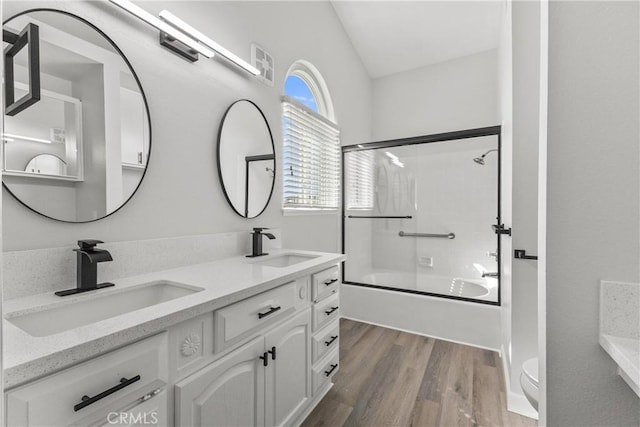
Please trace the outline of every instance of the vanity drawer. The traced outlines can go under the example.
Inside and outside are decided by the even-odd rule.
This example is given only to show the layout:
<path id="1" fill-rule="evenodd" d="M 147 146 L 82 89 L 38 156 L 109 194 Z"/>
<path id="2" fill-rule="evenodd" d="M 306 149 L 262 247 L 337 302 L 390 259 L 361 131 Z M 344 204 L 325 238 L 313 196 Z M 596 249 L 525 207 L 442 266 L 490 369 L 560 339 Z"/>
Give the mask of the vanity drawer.
<path id="1" fill-rule="evenodd" d="M 337 292 L 340 279 L 340 270 L 338 265 L 314 274 L 312 280 L 312 297 L 314 302 L 317 302 L 327 297 L 332 294 Z"/>
<path id="2" fill-rule="evenodd" d="M 313 363 L 315 363 L 319 360 L 326 354 L 333 350 L 334 348 L 338 348 L 339 336 L 339 320 L 336 320 L 315 334 L 312 339 L 312 347 Z"/>
<path id="3" fill-rule="evenodd" d="M 294 312 L 297 302 L 296 282 L 291 282 L 223 308 L 215 312 L 215 351 L 220 351 L 234 344 L 256 332 L 263 327 Z"/>
<path id="4" fill-rule="evenodd" d="M 334 319 L 339 319 L 339 294 L 337 293 L 313 305 L 313 331 L 317 331 L 323 326 L 329 323 Z"/>
<path id="5" fill-rule="evenodd" d="M 333 377 L 338 370 L 339 366 L 339 353 L 337 348 L 313 368 L 312 377 L 313 394 L 315 395 L 321 387 Z"/>
<path id="6" fill-rule="evenodd" d="M 6 416 L 8 426 L 43 426 L 47 425 L 58 426 L 74 424 L 89 415 L 114 409 L 125 398 L 136 393 L 135 398 L 167 383 L 168 364 L 167 359 L 167 334 L 163 333 L 101 356 L 7 392 L 6 397 Z M 84 396 L 94 397 L 109 390 L 113 392 L 82 408 L 76 406 L 84 401 Z M 129 385 L 123 386 L 122 378 L 129 380 Z"/>

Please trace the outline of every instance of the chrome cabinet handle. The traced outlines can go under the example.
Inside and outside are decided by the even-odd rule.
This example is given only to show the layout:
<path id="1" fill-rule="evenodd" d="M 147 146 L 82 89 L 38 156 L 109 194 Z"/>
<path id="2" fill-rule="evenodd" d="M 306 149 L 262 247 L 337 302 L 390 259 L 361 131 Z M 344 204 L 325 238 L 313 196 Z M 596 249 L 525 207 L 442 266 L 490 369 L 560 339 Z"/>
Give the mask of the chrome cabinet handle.
<path id="1" fill-rule="evenodd" d="M 96 395 L 92 397 L 86 395 L 81 398 L 81 402 L 77 404 L 73 408 L 76 412 L 106 397 L 136 382 L 141 379 L 140 375 L 136 375 L 136 376 L 129 379 L 125 378 L 121 378 L 120 383 L 111 388 Z"/>
<path id="2" fill-rule="evenodd" d="M 276 306 L 278 307 L 270 307 L 270 309 L 266 312 L 262 313 L 258 313 L 259 320 L 270 315 L 281 309 L 281 306 Z"/>

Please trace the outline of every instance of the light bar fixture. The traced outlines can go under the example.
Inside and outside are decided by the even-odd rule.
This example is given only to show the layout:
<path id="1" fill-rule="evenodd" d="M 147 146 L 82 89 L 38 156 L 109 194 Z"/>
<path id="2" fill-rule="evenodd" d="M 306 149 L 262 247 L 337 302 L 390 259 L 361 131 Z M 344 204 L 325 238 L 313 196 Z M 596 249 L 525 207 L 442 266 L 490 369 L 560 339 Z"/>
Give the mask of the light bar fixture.
<path id="1" fill-rule="evenodd" d="M 214 50 L 214 51 L 255 76 L 260 75 L 260 70 L 250 64 L 214 41 L 179 18 L 177 17 L 167 10 L 162 10 L 159 15 L 162 19 L 196 40 L 203 45 Z"/>
<path id="2" fill-rule="evenodd" d="M 108 0 L 112 3 L 116 5 L 164 33 L 167 35 L 206 57 L 211 59 L 215 55 L 214 51 L 193 39 L 189 37 L 179 30 L 166 23 L 138 6 L 127 0 Z"/>
<path id="3" fill-rule="evenodd" d="M 11 138 L 13 138 L 21 140 L 35 142 L 51 144 L 52 142 L 53 141 L 44 139 L 38 138 L 36 138 L 7 133 L 3 133 L 3 140 L 7 141 L 8 142 L 12 142 L 15 140 Z"/>

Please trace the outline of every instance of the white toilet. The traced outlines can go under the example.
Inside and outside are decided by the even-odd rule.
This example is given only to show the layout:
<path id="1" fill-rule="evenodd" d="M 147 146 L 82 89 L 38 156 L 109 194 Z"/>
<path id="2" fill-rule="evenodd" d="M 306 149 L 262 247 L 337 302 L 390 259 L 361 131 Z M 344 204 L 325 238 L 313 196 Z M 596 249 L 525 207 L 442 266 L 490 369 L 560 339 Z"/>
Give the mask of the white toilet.
<path id="1" fill-rule="evenodd" d="M 539 382 L 538 369 L 538 358 L 527 359 L 523 364 L 522 371 L 520 378 L 520 381 L 522 389 L 526 398 L 537 411 L 538 409 Z"/>

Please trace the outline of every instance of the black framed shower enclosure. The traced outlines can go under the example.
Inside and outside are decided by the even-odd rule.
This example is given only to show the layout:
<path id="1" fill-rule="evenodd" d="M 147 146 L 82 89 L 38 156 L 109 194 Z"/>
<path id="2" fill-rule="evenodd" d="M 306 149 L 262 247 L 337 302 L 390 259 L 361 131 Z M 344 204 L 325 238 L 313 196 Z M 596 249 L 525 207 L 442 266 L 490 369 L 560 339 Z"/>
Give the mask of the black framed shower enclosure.
<path id="1" fill-rule="evenodd" d="M 341 236 L 342 252 L 348 256 L 342 267 L 342 280 L 344 284 L 500 306 L 501 233 L 494 231 L 504 229 L 501 218 L 501 126 L 491 126 L 406 138 L 342 146 Z"/>

